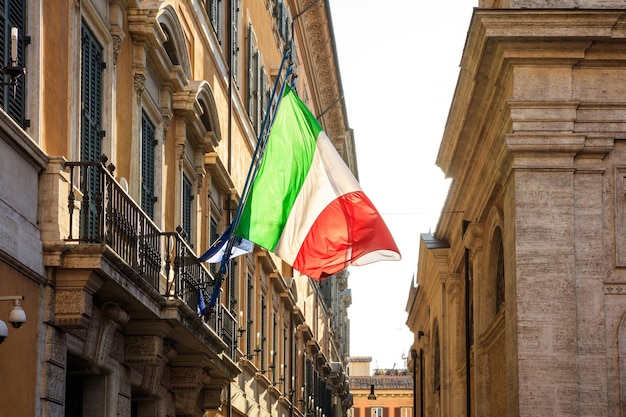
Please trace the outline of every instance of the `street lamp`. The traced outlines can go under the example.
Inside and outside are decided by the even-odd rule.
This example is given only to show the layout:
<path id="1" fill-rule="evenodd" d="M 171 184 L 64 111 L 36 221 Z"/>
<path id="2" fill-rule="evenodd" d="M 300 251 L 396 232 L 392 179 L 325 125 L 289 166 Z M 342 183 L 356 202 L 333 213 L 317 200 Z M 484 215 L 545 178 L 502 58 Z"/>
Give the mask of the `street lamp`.
<path id="1" fill-rule="evenodd" d="M 377 398 L 374 392 L 374 384 L 371 384 L 370 393 L 368 396 L 368 400 L 376 400 Z"/>

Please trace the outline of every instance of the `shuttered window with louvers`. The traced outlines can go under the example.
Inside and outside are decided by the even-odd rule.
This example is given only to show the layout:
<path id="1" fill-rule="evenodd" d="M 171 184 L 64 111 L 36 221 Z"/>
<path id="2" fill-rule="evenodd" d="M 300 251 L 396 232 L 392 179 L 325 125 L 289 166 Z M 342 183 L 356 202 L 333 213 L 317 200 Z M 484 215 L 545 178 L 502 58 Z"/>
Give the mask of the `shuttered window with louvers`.
<path id="1" fill-rule="evenodd" d="M 185 240 L 191 244 L 192 218 L 192 202 L 194 198 L 192 191 L 192 184 L 190 180 L 187 176 L 183 174 L 182 207 L 182 228 L 186 235 Z"/>
<path id="2" fill-rule="evenodd" d="M 102 139 L 103 135 L 102 126 L 102 84 L 104 63 L 102 55 L 104 50 L 89 28 L 83 22 L 81 33 L 81 127 L 81 161 L 98 161 L 102 151 Z M 99 189 L 99 176 L 97 170 L 83 168 L 81 175 L 81 189 L 84 193 L 81 220 L 81 237 L 85 239 L 92 239 L 98 235 L 98 229 L 96 195 Z"/>
<path id="3" fill-rule="evenodd" d="M 18 31 L 17 56 L 17 65 L 21 67 L 26 67 L 25 56 L 25 21 L 26 9 L 24 0 L 0 0 L 0 27 L 4 30 L 0 34 L 0 65 L 12 66 L 11 35 L 11 28 L 16 27 Z M 16 86 L 12 86 L 8 85 L 0 87 L 0 104 L 13 120 L 15 120 L 21 127 L 25 128 L 28 124 L 25 119 L 25 89 L 26 77 L 20 76 Z M 7 77 L 4 81 L 8 81 Z"/>
<path id="4" fill-rule="evenodd" d="M 142 175 L 141 202 L 141 206 L 144 211 L 150 218 L 154 219 L 154 207 L 156 199 L 154 189 L 155 153 L 156 141 L 154 125 L 144 111 L 142 114 L 142 152 L 141 171 Z"/>

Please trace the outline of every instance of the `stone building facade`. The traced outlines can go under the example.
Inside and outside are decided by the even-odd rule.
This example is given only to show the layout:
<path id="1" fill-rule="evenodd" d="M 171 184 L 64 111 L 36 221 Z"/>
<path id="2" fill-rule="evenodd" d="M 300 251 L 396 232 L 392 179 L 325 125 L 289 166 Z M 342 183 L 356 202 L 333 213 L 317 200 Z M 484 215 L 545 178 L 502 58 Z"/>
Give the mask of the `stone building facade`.
<path id="1" fill-rule="evenodd" d="M 626 99 L 626 68 L 623 51 L 626 47 L 624 1 L 502 1 L 480 1 L 470 21 L 458 82 L 436 163 L 452 181 L 435 233 L 421 235 L 417 282 L 409 294 L 407 323 L 415 335 L 413 347 L 417 402 L 416 416 L 623 416 L 626 412 L 626 349 L 626 257 L 625 223 Z"/>
<path id="2" fill-rule="evenodd" d="M 296 90 L 311 109 L 352 171 L 357 174 L 354 140 L 347 120 L 328 4 L 305 0 L 75 0 L 71 1 L 9 0 L 0 12 L 0 59 L 7 63 L 2 74 L 19 74 L 18 83 L 0 87 L 0 319 L 6 321 L 12 306 L 1 297 L 18 295 L 28 320 L 20 329 L 8 326 L 8 336 L 0 346 L 0 416 L 24 416 L 296 416 L 318 411 L 320 417 L 343 416 L 349 407 L 345 368 L 348 293 L 346 272 L 330 278 L 332 301 L 324 305 L 328 291 L 295 271 L 261 247 L 231 262 L 215 308 L 207 315 L 197 314 L 201 300 L 208 304 L 218 273 L 216 267 L 196 260 L 226 228 L 239 201 L 257 139 L 285 51 L 291 51 Z M 19 31 L 14 41 L 11 36 L 13 26 Z"/>

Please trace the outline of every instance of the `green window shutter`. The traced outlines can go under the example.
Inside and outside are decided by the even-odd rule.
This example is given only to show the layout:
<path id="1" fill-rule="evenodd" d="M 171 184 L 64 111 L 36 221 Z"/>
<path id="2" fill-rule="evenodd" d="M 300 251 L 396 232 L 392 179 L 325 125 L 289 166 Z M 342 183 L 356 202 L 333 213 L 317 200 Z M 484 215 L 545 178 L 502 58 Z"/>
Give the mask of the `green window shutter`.
<path id="1" fill-rule="evenodd" d="M 192 188 L 192 184 L 190 180 L 187 176 L 183 174 L 182 206 L 182 226 L 183 230 L 186 234 L 186 240 L 189 244 L 191 242 L 192 206 L 193 197 Z"/>
<path id="2" fill-rule="evenodd" d="M 26 2 L 22 0 L 4 0 L 0 2 L 0 25 L 3 29 L 0 35 L 0 53 L 1 65 L 11 65 L 11 28 L 16 27 L 19 33 L 17 49 L 17 66 L 26 67 L 25 56 L 25 28 Z M 23 76 L 19 78 L 16 86 L 0 86 L 0 105 L 8 114 L 13 119 L 22 127 L 26 127 L 25 116 L 25 87 L 26 77 Z M 8 82 L 8 77 L 3 80 Z"/>
<path id="3" fill-rule="evenodd" d="M 81 115 L 81 161 L 97 161 L 101 155 L 102 123 L 102 70 L 104 65 L 102 55 L 103 49 L 91 31 L 83 22 L 82 29 L 82 36 L 81 51 L 82 55 L 81 70 L 81 100 L 82 104 Z"/>
<path id="4" fill-rule="evenodd" d="M 142 177 L 141 200 L 141 206 L 144 211 L 150 218 L 154 219 L 154 207 L 156 199 L 154 191 L 155 163 L 155 151 L 156 141 L 154 124 L 149 119 L 145 112 L 142 112 L 142 152 L 141 171 Z"/>
<path id="5" fill-rule="evenodd" d="M 102 54 L 103 49 L 89 28 L 83 22 L 81 30 L 81 124 L 81 161 L 98 161 L 102 151 L 102 81 L 103 77 L 102 73 L 104 65 Z M 88 169 L 84 168 L 81 174 L 81 188 L 84 194 L 81 222 L 81 238 L 92 239 L 98 235 L 98 211 L 96 205 L 96 195 L 99 190 L 100 182 L 98 170 L 92 168 Z"/>

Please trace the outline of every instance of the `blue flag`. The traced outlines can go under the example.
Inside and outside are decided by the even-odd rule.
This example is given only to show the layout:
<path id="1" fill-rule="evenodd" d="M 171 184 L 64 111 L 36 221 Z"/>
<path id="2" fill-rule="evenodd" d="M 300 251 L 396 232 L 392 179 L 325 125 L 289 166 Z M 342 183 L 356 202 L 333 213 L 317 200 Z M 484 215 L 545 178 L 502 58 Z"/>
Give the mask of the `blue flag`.
<path id="1" fill-rule="evenodd" d="M 225 250 L 232 233 L 232 222 L 222 234 L 210 247 L 205 253 L 201 255 L 198 259 L 203 262 L 216 263 L 220 263 L 223 259 Z M 231 252 L 230 259 L 239 256 L 247 254 L 252 252 L 254 247 L 253 243 L 241 237 L 233 236 L 232 238 L 234 239 Z"/>
<path id="2" fill-rule="evenodd" d="M 197 311 L 197 315 L 201 317 L 205 315 L 207 311 L 206 305 L 204 299 L 202 288 L 199 288 L 198 293 Z"/>

